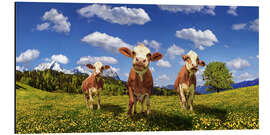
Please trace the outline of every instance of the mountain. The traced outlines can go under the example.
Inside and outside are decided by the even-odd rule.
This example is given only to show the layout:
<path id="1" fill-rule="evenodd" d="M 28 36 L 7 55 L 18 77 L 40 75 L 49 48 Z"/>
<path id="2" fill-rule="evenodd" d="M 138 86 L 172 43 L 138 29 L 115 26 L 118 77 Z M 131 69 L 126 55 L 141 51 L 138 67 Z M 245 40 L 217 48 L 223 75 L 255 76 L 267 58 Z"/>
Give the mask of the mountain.
<path id="1" fill-rule="evenodd" d="M 103 76 L 110 77 L 111 77 L 117 80 L 121 80 L 120 79 L 117 73 L 110 68 L 108 69 L 103 71 Z"/>
<path id="2" fill-rule="evenodd" d="M 85 74 L 89 75 L 92 74 L 92 70 L 91 70 L 85 66 L 78 66 L 73 69 L 69 70 L 65 69 L 62 68 L 60 64 L 55 61 L 51 61 L 53 62 L 43 63 L 39 64 L 38 66 L 33 69 L 36 70 L 42 71 L 48 69 L 54 70 L 60 72 L 62 72 L 66 74 Z M 120 79 L 118 75 L 114 70 L 110 68 L 111 69 L 105 70 L 103 72 L 103 76 L 107 77 L 111 77 L 117 80 L 121 80 Z M 17 71 L 17 66 L 16 69 Z"/>
<path id="3" fill-rule="evenodd" d="M 63 68 L 60 66 L 60 64 L 55 61 L 52 61 L 48 63 L 42 63 L 38 65 L 38 66 L 33 69 L 36 70 L 42 71 L 48 69 L 54 70 L 60 72 L 64 72 Z"/>
<path id="4" fill-rule="evenodd" d="M 16 66 L 16 70 L 21 71 L 21 72 L 28 71 L 28 68 L 26 68 L 23 66 Z"/>

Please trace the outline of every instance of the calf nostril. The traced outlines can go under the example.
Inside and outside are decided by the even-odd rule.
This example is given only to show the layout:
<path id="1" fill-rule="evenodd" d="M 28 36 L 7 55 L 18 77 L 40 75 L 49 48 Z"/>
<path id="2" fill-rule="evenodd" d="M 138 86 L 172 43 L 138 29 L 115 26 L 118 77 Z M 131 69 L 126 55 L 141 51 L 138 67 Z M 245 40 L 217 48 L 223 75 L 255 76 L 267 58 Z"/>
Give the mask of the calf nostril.
<path id="1" fill-rule="evenodd" d="M 147 60 L 143 60 L 144 64 L 146 61 Z"/>
<path id="2" fill-rule="evenodd" d="M 138 58 L 136 58 L 136 61 L 138 61 Z"/>

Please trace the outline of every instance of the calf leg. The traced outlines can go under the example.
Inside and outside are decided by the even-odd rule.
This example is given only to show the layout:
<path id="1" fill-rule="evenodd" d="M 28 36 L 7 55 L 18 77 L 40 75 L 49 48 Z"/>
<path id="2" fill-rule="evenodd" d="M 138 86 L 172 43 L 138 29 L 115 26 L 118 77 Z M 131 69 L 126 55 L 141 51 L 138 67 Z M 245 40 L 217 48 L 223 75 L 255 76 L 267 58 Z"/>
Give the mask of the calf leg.
<path id="1" fill-rule="evenodd" d="M 93 109 L 93 104 L 94 100 L 93 99 L 91 91 L 89 95 L 90 99 L 90 109 Z"/>
<path id="2" fill-rule="evenodd" d="M 128 113 L 131 117 L 132 115 L 132 109 L 134 102 L 134 97 L 132 89 L 129 87 L 128 86 L 129 94 L 129 102 Z"/>
<path id="3" fill-rule="evenodd" d="M 98 104 L 97 109 L 101 109 L 100 108 L 101 97 L 100 92 L 97 96 L 98 100 L 97 106 Z"/>
<path id="4" fill-rule="evenodd" d="M 134 97 L 134 114 L 136 114 L 137 113 L 136 108 L 136 106 L 138 99 L 137 97 Z"/>
<path id="5" fill-rule="evenodd" d="M 89 107 L 88 103 L 89 101 L 89 94 L 87 94 L 86 96 L 85 94 L 86 107 Z"/>
<path id="6" fill-rule="evenodd" d="M 150 95 L 147 95 L 146 98 L 147 110 L 147 114 L 148 116 L 151 112 L 150 103 Z"/>
<path id="7" fill-rule="evenodd" d="M 184 93 L 184 88 L 182 88 L 181 84 L 179 88 L 180 88 L 180 94 L 182 101 L 182 108 L 186 109 L 186 99 Z"/>
<path id="8" fill-rule="evenodd" d="M 194 85 L 191 85 L 190 90 L 190 94 L 188 100 L 189 107 L 190 111 L 193 111 L 193 102 L 195 90 Z"/>
<path id="9" fill-rule="evenodd" d="M 181 108 L 183 105 L 181 96 L 180 92 L 180 88 L 178 88 L 178 95 Z"/>
<path id="10" fill-rule="evenodd" d="M 142 108 L 141 113 L 144 113 L 144 105 L 145 97 L 143 97 L 141 104 L 141 110 Z"/>

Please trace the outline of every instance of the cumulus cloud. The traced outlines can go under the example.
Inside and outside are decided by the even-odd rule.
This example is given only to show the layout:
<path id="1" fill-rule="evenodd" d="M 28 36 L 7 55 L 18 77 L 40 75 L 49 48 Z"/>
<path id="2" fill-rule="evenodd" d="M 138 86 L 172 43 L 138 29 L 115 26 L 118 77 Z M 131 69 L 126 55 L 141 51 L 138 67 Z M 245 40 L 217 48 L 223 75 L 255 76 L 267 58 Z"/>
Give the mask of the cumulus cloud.
<path id="1" fill-rule="evenodd" d="M 99 57 L 85 56 L 83 57 L 81 57 L 77 62 L 77 64 L 85 64 L 92 63 L 92 64 L 99 61 L 103 63 L 104 64 L 115 64 L 119 62 L 114 58 L 112 57 L 103 56 Z"/>
<path id="2" fill-rule="evenodd" d="M 233 24 L 232 27 L 233 30 L 240 30 L 245 29 L 247 24 L 241 23 L 243 24 Z"/>
<path id="3" fill-rule="evenodd" d="M 176 55 L 179 55 L 184 54 L 184 49 L 180 48 L 182 47 L 177 46 L 174 44 L 167 49 L 167 53 L 165 54 L 167 54 L 171 57 L 170 58 L 174 59 Z"/>
<path id="4" fill-rule="evenodd" d="M 155 72 L 155 68 L 153 67 L 149 67 L 151 71 L 151 72 Z"/>
<path id="5" fill-rule="evenodd" d="M 247 23 L 233 24 L 232 27 L 233 30 L 247 30 L 257 32 L 259 31 L 259 20 L 257 19 L 254 20 Z"/>
<path id="6" fill-rule="evenodd" d="M 37 25 L 36 29 L 40 31 L 47 30 L 49 28 L 50 24 L 46 22 L 42 24 L 37 24 Z"/>
<path id="7" fill-rule="evenodd" d="M 160 60 L 156 63 L 157 66 L 162 67 L 170 68 L 171 66 L 170 62 L 168 61 L 166 61 L 162 59 Z"/>
<path id="8" fill-rule="evenodd" d="M 51 56 L 51 60 L 64 64 L 67 64 L 69 61 L 67 57 L 61 54 L 57 54 L 59 55 L 53 55 Z"/>
<path id="9" fill-rule="evenodd" d="M 255 20 L 250 22 L 249 29 L 252 31 L 258 32 L 259 30 L 259 21 L 260 20 L 256 19 Z"/>
<path id="10" fill-rule="evenodd" d="M 163 81 L 169 81 L 171 79 L 165 74 L 162 75 L 157 78 L 157 81 L 160 81 L 158 82 Z"/>
<path id="11" fill-rule="evenodd" d="M 126 43 L 120 39 L 121 38 L 111 36 L 105 33 L 96 32 L 89 34 L 82 38 L 81 41 L 89 44 L 96 47 L 101 47 L 108 51 L 117 52 L 118 52 L 118 48 L 123 47 L 127 47 L 131 49 L 132 47 L 133 46 L 127 43 Z"/>
<path id="12" fill-rule="evenodd" d="M 159 5 L 159 7 L 162 11 L 163 10 L 175 13 L 180 12 L 182 12 L 188 14 L 199 12 L 206 14 L 209 14 L 214 16 L 215 14 L 214 9 L 215 11 L 215 6 L 205 6 L 189 5 Z"/>
<path id="13" fill-rule="evenodd" d="M 212 31 L 208 29 L 204 31 L 199 30 L 197 31 L 196 29 L 192 28 L 184 28 L 184 29 L 176 31 L 176 37 L 181 38 L 179 39 L 184 39 L 192 41 L 195 45 L 195 47 L 201 49 L 199 50 L 204 50 L 204 47 L 208 47 L 213 46 L 215 42 L 218 42 L 218 40 L 215 35 Z"/>
<path id="14" fill-rule="evenodd" d="M 149 16 L 145 10 L 141 8 L 128 8 L 124 6 L 118 7 L 113 7 L 105 5 L 98 4 L 95 4 L 84 7 L 76 11 L 83 17 L 90 18 L 96 16 L 102 19 L 111 23 L 116 23 L 122 25 L 130 25 L 135 24 L 142 25 L 151 20 Z"/>
<path id="15" fill-rule="evenodd" d="M 238 15 L 236 11 L 237 10 L 237 6 L 230 6 L 228 10 L 227 9 L 227 13 L 233 15 L 234 16 L 238 16 Z"/>
<path id="16" fill-rule="evenodd" d="M 250 64 L 247 60 L 239 58 L 236 58 L 226 63 L 228 67 L 236 70 L 241 70 L 245 68 L 250 66 Z"/>
<path id="17" fill-rule="evenodd" d="M 142 43 L 156 50 L 156 51 L 160 48 L 161 44 L 162 43 L 160 43 L 155 40 L 147 41 L 149 40 L 144 40 Z"/>
<path id="18" fill-rule="evenodd" d="M 53 8 L 48 11 L 46 11 L 42 17 L 42 20 L 46 22 L 45 23 L 39 24 L 37 25 L 36 29 L 40 31 L 46 30 L 48 29 L 52 29 L 54 31 L 58 32 L 62 32 L 66 33 L 70 32 L 70 28 L 71 24 L 68 20 L 68 17 L 65 16 L 61 13 L 57 11 L 58 10 Z"/>
<path id="19" fill-rule="evenodd" d="M 247 72 L 243 72 L 245 73 L 240 74 L 237 78 L 239 82 L 244 81 L 253 80 L 257 78 L 258 77 Z"/>
<path id="20" fill-rule="evenodd" d="M 40 52 L 36 49 L 29 49 L 19 55 L 19 57 L 16 57 L 16 62 L 19 63 L 27 63 L 32 61 L 39 57 Z"/>

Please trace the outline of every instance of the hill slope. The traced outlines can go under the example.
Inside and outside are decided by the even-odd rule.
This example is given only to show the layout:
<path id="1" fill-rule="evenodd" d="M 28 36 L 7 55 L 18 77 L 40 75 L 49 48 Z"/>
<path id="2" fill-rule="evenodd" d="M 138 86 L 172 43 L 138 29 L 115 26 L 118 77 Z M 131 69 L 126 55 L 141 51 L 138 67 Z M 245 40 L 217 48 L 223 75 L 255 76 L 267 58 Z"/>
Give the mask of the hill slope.
<path id="1" fill-rule="evenodd" d="M 222 92 L 205 95 L 196 95 L 194 102 L 194 112 L 191 112 L 180 109 L 179 101 L 177 96 L 151 96 L 151 102 L 152 114 L 147 117 L 140 113 L 131 118 L 130 119 L 127 115 L 128 96 L 102 96 L 101 106 L 101 110 L 95 110 L 89 111 L 85 106 L 84 98 L 82 94 L 56 93 L 48 92 L 33 88 L 16 81 L 16 133 L 46 133 L 79 132 L 91 132 L 124 131 L 158 131 L 181 130 L 219 129 L 259 129 L 258 94 L 258 86 L 255 86 Z M 140 105 L 137 105 L 138 112 L 140 112 Z M 94 108 L 96 109 L 96 98 Z"/>

